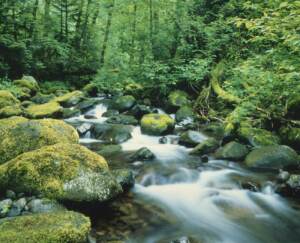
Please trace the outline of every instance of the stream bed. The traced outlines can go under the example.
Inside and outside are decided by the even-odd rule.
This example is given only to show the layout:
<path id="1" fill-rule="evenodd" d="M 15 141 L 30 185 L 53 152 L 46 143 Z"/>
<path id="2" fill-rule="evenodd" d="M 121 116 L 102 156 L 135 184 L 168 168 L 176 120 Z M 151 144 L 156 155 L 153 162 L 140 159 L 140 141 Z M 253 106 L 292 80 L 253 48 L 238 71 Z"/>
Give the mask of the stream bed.
<path id="1" fill-rule="evenodd" d="M 279 243 L 283 242 L 294 243 L 299 242 L 300 236 L 300 216 L 297 202 L 287 200 L 274 192 L 275 188 L 275 174 L 268 172 L 253 172 L 235 162 L 210 159 L 207 163 L 203 163 L 199 157 L 189 155 L 190 148 L 178 145 L 178 137 L 176 133 L 166 136 L 167 144 L 160 144 L 160 137 L 143 135 L 139 126 L 134 126 L 132 134 L 132 138 L 121 144 L 122 151 L 106 157 L 111 168 L 127 168 L 134 171 L 136 182 L 135 186 L 128 195 L 114 203 L 111 207 L 112 212 L 108 213 L 106 208 L 101 212 L 94 212 L 100 216 L 94 220 L 94 233 L 99 242 L 119 242 L 148 243 L 176 242 L 181 243 L 194 242 L 251 243 L 256 242 Z M 83 115 L 66 120 L 70 124 L 77 126 L 84 124 L 102 124 L 108 119 L 102 116 L 107 109 L 104 101 L 88 112 L 89 115 L 94 115 L 94 119 L 85 119 Z M 132 162 L 128 159 L 136 150 L 147 147 L 155 156 L 155 158 L 144 162 L 136 161 Z M 81 144 L 93 149 L 102 143 L 97 140 L 88 132 L 80 140 Z M 261 185 L 257 190 L 244 185 Z M 203 134 L 203 139 L 207 138 Z"/>

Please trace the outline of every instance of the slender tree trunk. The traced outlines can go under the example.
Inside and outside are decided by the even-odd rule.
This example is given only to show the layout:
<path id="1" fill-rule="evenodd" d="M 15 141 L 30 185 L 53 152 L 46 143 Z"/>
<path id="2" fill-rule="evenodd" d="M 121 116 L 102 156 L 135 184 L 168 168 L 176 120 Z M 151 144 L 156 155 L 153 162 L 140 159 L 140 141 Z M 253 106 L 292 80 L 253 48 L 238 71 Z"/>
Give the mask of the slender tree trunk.
<path id="1" fill-rule="evenodd" d="M 17 23 L 16 16 L 16 12 L 14 11 L 16 11 L 15 7 L 16 9 L 15 3 L 13 3 L 12 10 L 13 26 L 13 32 L 14 40 L 17 41 L 18 39 L 18 29 L 17 25 L 16 21 Z"/>
<path id="2" fill-rule="evenodd" d="M 63 40 L 64 38 L 64 9 L 63 11 L 64 5 L 64 0 L 61 0 L 60 5 L 60 39 Z"/>
<path id="3" fill-rule="evenodd" d="M 91 0 L 88 0 L 86 8 L 85 18 L 84 19 L 84 23 L 82 27 L 81 42 L 82 40 L 83 44 L 85 44 L 87 39 L 87 31 L 88 25 L 90 14 L 90 12 Z"/>
<path id="4" fill-rule="evenodd" d="M 81 0 L 79 5 L 78 12 L 77 16 L 76 17 L 75 32 L 74 41 L 75 46 L 79 48 L 80 46 L 80 36 L 81 36 L 80 32 L 82 21 L 83 10 L 84 4 L 84 0 Z"/>
<path id="5" fill-rule="evenodd" d="M 135 0 L 134 2 L 133 18 L 132 31 L 132 35 L 131 46 L 130 63 L 132 64 L 134 60 L 135 52 L 135 45 L 136 33 L 137 17 L 137 5 Z"/>
<path id="6" fill-rule="evenodd" d="M 153 1 L 151 0 L 149 0 L 149 25 L 150 29 L 149 34 L 152 53 L 153 54 L 154 43 L 153 34 Z"/>
<path id="7" fill-rule="evenodd" d="M 113 12 L 114 8 L 115 0 L 113 0 L 111 5 L 109 6 L 108 13 L 107 21 L 106 26 L 105 34 L 103 43 L 102 48 L 100 59 L 100 63 L 101 67 L 104 65 L 105 61 L 105 56 L 108 42 L 110 31 L 111 26 L 112 22 Z"/>
<path id="8" fill-rule="evenodd" d="M 97 2 L 95 8 L 96 8 L 92 19 L 92 25 L 95 25 L 97 22 L 98 16 L 99 18 L 100 10 L 100 3 Z"/>
<path id="9" fill-rule="evenodd" d="M 31 24 L 29 34 L 29 35 L 31 39 L 34 35 L 36 25 L 37 13 L 39 4 L 39 0 L 35 0 L 35 4 L 34 5 L 32 14 L 33 16 L 33 20 Z"/>
<path id="10" fill-rule="evenodd" d="M 48 34 L 50 31 L 50 14 L 51 0 L 45 0 L 44 13 L 44 36 L 48 36 Z"/>
<path id="11" fill-rule="evenodd" d="M 64 5 L 65 9 L 65 36 L 66 42 L 68 41 L 69 27 L 68 27 L 69 11 L 69 5 L 68 0 L 65 0 L 65 7 Z"/>

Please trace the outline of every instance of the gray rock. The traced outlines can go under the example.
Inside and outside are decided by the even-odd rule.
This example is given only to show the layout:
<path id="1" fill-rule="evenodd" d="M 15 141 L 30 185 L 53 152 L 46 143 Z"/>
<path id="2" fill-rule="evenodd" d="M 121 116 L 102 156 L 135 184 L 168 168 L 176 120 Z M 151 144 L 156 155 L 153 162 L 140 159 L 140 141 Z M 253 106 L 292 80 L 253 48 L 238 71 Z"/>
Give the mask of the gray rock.
<path id="1" fill-rule="evenodd" d="M 6 193 L 6 198 L 13 199 L 13 200 L 16 199 L 16 193 L 15 192 L 11 190 L 7 190 Z"/>
<path id="2" fill-rule="evenodd" d="M 119 97 L 114 101 L 113 108 L 121 112 L 123 112 L 129 110 L 135 105 L 136 101 L 134 97 L 129 95 L 125 95 L 127 96 L 123 96 Z"/>
<path id="3" fill-rule="evenodd" d="M 77 131 L 80 135 L 84 135 L 85 134 L 91 129 L 92 125 L 93 124 L 87 123 L 83 123 L 83 124 L 78 127 L 77 126 Z"/>
<path id="4" fill-rule="evenodd" d="M 122 115 L 113 116 L 109 117 L 106 122 L 108 123 L 115 124 L 132 125 L 136 125 L 138 124 L 138 120 L 135 119 L 135 117 L 128 115 L 124 115 L 120 114 Z"/>
<path id="5" fill-rule="evenodd" d="M 195 116 L 193 109 L 188 106 L 184 106 L 180 108 L 176 113 L 175 118 L 177 122 L 181 122 L 188 119 L 193 120 Z"/>
<path id="6" fill-rule="evenodd" d="M 102 146 L 101 150 L 100 150 L 96 152 L 104 157 L 106 157 L 114 155 L 122 151 L 122 147 L 119 145 L 107 145 L 103 147 Z"/>
<path id="7" fill-rule="evenodd" d="M 131 170 L 123 169 L 116 169 L 111 171 L 112 174 L 115 178 L 119 184 L 120 184 L 124 191 L 126 191 L 134 186 L 135 182 L 134 176 L 132 171 Z"/>
<path id="8" fill-rule="evenodd" d="M 207 138 L 206 136 L 199 132 L 190 130 L 189 131 L 183 132 L 180 137 L 179 142 L 181 144 L 186 146 L 190 146 L 192 147 L 198 145 L 200 143 L 204 142 Z"/>
<path id="9" fill-rule="evenodd" d="M 96 124 L 92 129 L 92 133 L 94 137 L 106 143 L 111 144 L 119 144 L 124 142 L 131 138 L 132 127 L 131 126 L 115 124 Z"/>
<path id="10" fill-rule="evenodd" d="M 64 210 L 64 207 L 56 202 L 56 201 L 44 198 L 40 199 L 34 199 L 30 201 L 27 205 L 28 209 L 31 213 L 46 213 L 56 211 Z"/>
<path id="11" fill-rule="evenodd" d="M 144 147 L 138 150 L 131 156 L 130 155 L 130 160 L 134 162 L 135 161 L 142 161 L 151 160 L 155 158 L 155 156 L 148 148 Z"/>
<path id="12" fill-rule="evenodd" d="M 220 143 L 216 139 L 212 138 L 208 138 L 208 139 L 204 141 L 195 147 L 190 153 L 190 154 L 195 155 L 203 155 L 207 154 L 212 153 L 218 148 Z"/>
<path id="13" fill-rule="evenodd" d="M 0 218 L 6 217 L 10 210 L 12 206 L 13 202 L 11 199 L 7 199 L 0 201 Z"/>
<path id="14" fill-rule="evenodd" d="M 281 145 L 273 145 L 271 146 L 267 146 L 255 149 L 247 156 L 245 162 L 248 167 L 255 168 L 263 168 L 278 169 L 282 169 L 297 168 L 299 165 L 299 158 L 296 152 L 291 148 L 287 146 Z"/>
<path id="15" fill-rule="evenodd" d="M 102 116 L 105 117 L 110 117 L 119 115 L 119 111 L 117 110 L 109 109 L 111 110 L 107 110 L 105 113 L 104 112 Z"/>
<path id="16" fill-rule="evenodd" d="M 217 159 L 225 159 L 229 160 L 238 161 L 243 160 L 249 152 L 248 148 L 244 145 L 233 141 L 227 144 L 223 147 L 219 148 L 216 153 L 215 156 Z"/>

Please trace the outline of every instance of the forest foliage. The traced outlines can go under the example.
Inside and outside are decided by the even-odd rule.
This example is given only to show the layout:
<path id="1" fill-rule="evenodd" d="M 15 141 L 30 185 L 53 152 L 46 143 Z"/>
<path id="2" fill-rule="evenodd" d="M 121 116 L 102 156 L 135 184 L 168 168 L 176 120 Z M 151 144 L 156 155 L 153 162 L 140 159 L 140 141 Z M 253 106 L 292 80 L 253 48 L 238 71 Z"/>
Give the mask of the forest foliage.
<path id="1" fill-rule="evenodd" d="M 111 91 L 120 91 L 129 84 L 139 84 L 144 88 L 143 97 L 149 96 L 154 99 L 163 97 L 174 89 L 184 89 L 194 98 L 198 98 L 194 107 L 204 117 L 218 117 L 225 120 L 231 130 L 242 120 L 246 119 L 258 126 L 270 125 L 274 127 L 277 120 L 285 116 L 289 100 L 300 92 L 300 1 L 290 0 L 256 0 L 252 1 L 242 0 L 62 0 L 1 0 L 0 11 L 0 74 L 2 78 L 2 87 L 10 87 L 10 79 L 18 78 L 24 74 L 30 74 L 43 81 L 63 81 L 79 89 L 91 81 L 101 89 L 107 89 Z M 221 66 L 222 70 L 213 78 L 216 68 Z"/>

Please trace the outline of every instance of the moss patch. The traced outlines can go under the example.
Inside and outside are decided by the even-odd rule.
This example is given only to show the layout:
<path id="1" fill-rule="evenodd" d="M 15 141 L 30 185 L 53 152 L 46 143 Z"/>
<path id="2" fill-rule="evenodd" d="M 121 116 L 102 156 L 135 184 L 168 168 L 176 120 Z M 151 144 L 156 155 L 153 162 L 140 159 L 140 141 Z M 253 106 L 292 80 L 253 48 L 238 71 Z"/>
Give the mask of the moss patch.
<path id="1" fill-rule="evenodd" d="M 45 146 L 40 149 L 22 154 L 14 159 L 9 161 L 1 166 L 0 184 L 2 191 L 10 188 L 17 192 L 24 192 L 30 194 L 37 195 L 41 194 L 49 198 L 60 199 L 64 199 L 64 184 L 78 177 L 82 173 L 108 171 L 108 165 L 104 158 L 82 146 L 77 144 L 69 144 L 61 143 L 55 145 Z"/>
<path id="2" fill-rule="evenodd" d="M 177 90 L 172 92 L 171 92 L 168 97 L 168 101 L 169 105 L 173 108 L 177 108 L 191 104 L 188 98 L 188 94 L 183 91 Z"/>
<path id="3" fill-rule="evenodd" d="M 145 133 L 151 135 L 161 135 L 170 132 L 174 129 L 175 123 L 174 119 L 173 119 L 169 116 L 165 114 L 148 114 L 144 116 L 143 117 L 141 121 L 141 128 L 144 134 Z"/>
<path id="4" fill-rule="evenodd" d="M 81 243 L 86 242 L 87 235 L 92 227 L 89 219 L 81 214 L 73 212 L 63 211 L 65 212 L 47 213 L 37 214 L 2 220 L 0 223 L 0 242 L 6 242 L 23 243 L 27 242 L 34 243 Z"/>
<path id="5" fill-rule="evenodd" d="M 47 102 L 49 103 L 38 105 L 32 105 L 30 106 L 25 110 L 28 117 L 31 118 L 35 119 L 44 118 L 58 118 L 61 116 L 63 108 L 56 102 Z"/>
<path id="6" fill-rule="evenodd" d="M 0 110 L 0 118 L 6 118 L 14 116 L 18 116 L 22 115 L 22 108 L 21 110 L 20 105 L 14 105 L 10 106 L 7 106 L 1 109 Z"/>
<path id="7" fill-rule="evenodd" d="M 33 77 L 27 76 L 23 76 L 23 78 L 19 80 L 15 80 L 13 83 L 17 86 L 20 86 L 18 87 L 29 89 L 31 94 L 35 94 L 39 89 L 39 86 L 37 82 Z"/>
<path id="8" fill-rule="evenodd" d="M 0 109 L 1 109 L 7 106 L 10 106 L 19 104 L 19 101 L 18 100 L 11 92 L 3 90 L 0 90 Z"/>
<path id="9" fill-rule="evenodd" d="M 79 103 L 84 97 L 84 96 L 83 92 L 79 91 L 73 91 L 75 92 L 70 92 L 58 97 L 54 99 L 53 100 L 53 101 L 58 103 L 64 106 L 68 107 L 73 106 Z"/>
<path id="10" fill-rule="evenodd" d="M 33 120 L 29 121 L 25 118 L 15 117 L 16 118 L 6 119 L 0 120 L 0 164 L 12 159 L 21 154 L 25 152 L 31 151 L 42 147 L 48 145 L 52 145 L 58 143 L 78 143 L 79 139 L 78 135 L 75 129 L 69 125 L 62 121 L 50 119 L 38 120 Z"/>

